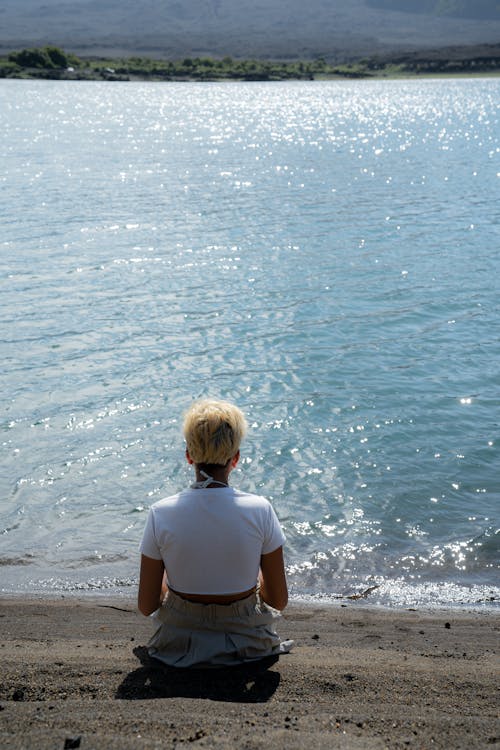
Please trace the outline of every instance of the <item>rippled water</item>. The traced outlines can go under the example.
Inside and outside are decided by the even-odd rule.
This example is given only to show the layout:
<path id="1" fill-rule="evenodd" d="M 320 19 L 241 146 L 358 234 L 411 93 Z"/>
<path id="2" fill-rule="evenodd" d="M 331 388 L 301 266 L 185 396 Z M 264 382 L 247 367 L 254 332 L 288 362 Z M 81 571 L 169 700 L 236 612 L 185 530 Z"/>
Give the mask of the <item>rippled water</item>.
<path id="1" fill-rule="evenodd" d="M 473 603 L 499 597 L 499 290 L 500 80 L 246 84 L 126 84 L 0 81 L 2 229 L 1 236 L 2 475 L 0 481 L 0 588 L 4 591 L 131 590 L 137 579 L 137 549 L 149 504 L 189 482 L 180 432 L 181 413 L 194 397 L 209 394 L 237 400 L 253 425 L 233 484 L 270 496 L 286 530 L 290 585 L 295 595 L 334 598 L 378 586 L 368 600 L 399 605 Z"/>

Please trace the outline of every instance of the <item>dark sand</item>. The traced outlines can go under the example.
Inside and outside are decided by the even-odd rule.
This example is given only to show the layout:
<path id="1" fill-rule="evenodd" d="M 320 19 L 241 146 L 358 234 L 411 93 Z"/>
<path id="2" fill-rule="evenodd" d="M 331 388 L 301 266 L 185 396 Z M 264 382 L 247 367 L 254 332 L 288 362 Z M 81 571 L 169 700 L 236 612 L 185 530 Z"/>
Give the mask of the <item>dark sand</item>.
<path id="1" fill-rule="evenodd" d="M 350 749 L 407 748 L 500 748 L 498 644 L 500 632 L 500 614 L 431 613 L 371 609 L 358 602 L 334 606 L 290 605 L 280 625 L 281 636 L 296 639 L 295 650 L 271 664 L 222 670 L 184 671 L 169 669 L 150 661 L 144 648 L 153 624 L 134 610 L 134 601 L 95 599 L 28 600 L 20 598 L 0 600 L 1 667 L 0 694 L 0 748 L 39 750 L 78 747 L 88 750 L 189 747 L 222 748 L 346 748 Z"/>

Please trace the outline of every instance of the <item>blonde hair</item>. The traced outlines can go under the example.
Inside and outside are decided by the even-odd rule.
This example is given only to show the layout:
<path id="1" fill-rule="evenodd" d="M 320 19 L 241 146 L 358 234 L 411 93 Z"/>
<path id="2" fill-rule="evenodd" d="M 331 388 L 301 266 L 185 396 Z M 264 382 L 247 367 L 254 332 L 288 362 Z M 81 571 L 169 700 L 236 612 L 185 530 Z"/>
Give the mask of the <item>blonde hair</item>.
<path id="1" fill-rule="evenodd" d="M 189 408 L 185 415 L 183 431 L 188 453 L 195 464 L 210 464 L 225 465 L 238 452 L 241 441 L 246 433 L 247 425 L 245 418 L 241 410 L 231 403 L 210 399 L 205 399 L 196 402 Z"/>

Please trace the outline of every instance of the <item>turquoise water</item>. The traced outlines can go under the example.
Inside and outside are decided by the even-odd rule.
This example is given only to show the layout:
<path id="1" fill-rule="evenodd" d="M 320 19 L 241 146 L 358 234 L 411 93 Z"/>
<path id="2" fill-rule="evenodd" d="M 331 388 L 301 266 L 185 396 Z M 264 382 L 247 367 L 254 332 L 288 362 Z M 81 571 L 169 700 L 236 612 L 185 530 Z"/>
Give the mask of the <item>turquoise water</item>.
<path id="1" fill-rule="evenodd" d="M 0 591 L 132 592 L 137 580 L 137 549 L 149 504 L 190 482 L 180 430 L 182 412 L 193 398 L 209 394 L 235 400 L 246 412 L 251 428 L 233 484 L 270 497 L 286 531 L 289 580 L 293 596 L 333 599 L 375 587 L 367 601 L 395 605 L 470 605 L 499 599 L 499 413 L 500 79 L 464 80 L 215 84 L 169 84 L 0 81 L 0 121 L 2 130 L 1 239 L 2 471 L 0 481 Z"/>

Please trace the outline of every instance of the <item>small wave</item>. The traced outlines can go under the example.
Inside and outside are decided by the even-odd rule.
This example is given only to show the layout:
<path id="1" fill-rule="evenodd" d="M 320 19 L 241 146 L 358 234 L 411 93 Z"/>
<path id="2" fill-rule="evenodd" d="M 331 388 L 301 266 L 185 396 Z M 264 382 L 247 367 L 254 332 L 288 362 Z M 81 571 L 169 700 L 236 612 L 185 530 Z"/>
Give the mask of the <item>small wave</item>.
<path id="1" fill-rule="evenodd" d="M 20 557 L 0 557 L 0 566 L 26 566 L 31 565 L 35 563 L 35 556 L 27 554 Z"/>
<path id="2" fill-rule="evenodd" d="M 68 592 L 92 592 L 127 589 L 137 586 L 137 580 L 131 577 L 118 578 L 106 577 L 101 578 L 90 578 L 84 581 L 76 581 L 65 578 L 50 578 L 33 581 L 28 585 L 38 592 L 54 592 L 59 591 Z"/>
<path id="3" fill-rule="evenodd" d="M 93 555 L 88 555 L 71 561 L 67 561 L 65 565 L 66 569 L 70 570 L 99 565 L 110 565 L 128 560 L 127 555 L 117 553 L 106 555 L 99 554 Z"/>
<path id="4" fill-rule="evenodd" d="M 375 581 L 354 586 L 343 593 L 318 592 L 313 594 L 292 589 L 290 600 L 315 603 L 338 603 L 339 601 L 354 602 L 358 600 L 365 605 L 380 606 L 390 608 L 415 608 L 431 610 L 446 609 L 497 610 L 500 605 L 500 587 L 477 585 L 467 586 L 444 581 L 421 583 L 408 582 L 402 579 L 377 578 Z"/>

